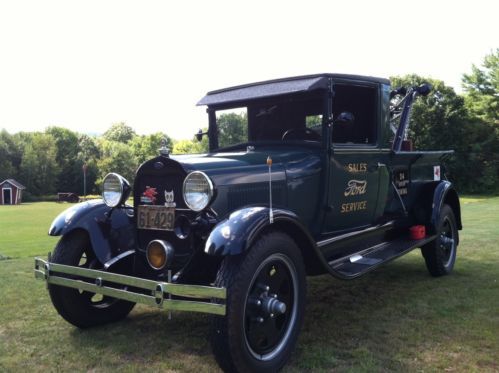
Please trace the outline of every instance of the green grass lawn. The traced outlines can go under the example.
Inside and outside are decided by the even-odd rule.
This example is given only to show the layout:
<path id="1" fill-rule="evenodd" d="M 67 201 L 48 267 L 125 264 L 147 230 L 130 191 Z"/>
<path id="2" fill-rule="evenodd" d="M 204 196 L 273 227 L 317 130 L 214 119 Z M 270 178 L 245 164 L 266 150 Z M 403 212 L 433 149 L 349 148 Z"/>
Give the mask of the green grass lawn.
<path id="1" fill-rule="evenodd" d="M 307 312 L 304 327 L 292 360 L 285 368 L 286 372 L 319 371 L 431 371 L 490 372 L 499 370 L 499 198 L 469 198 L 462 199 L 464 229 L 453 275 L 435 279 L 429 276 L 418 250 L 360 279 L 348 282 L 337 280 L 326 275 L 309 279 Z M 52 218 L 69 204 L 35 203 L 11 207 L 0 206 L 0 254 L 14 259 L 0 261 L 0 371 L 89 371 L 93 372 L 122 371 L 218 371 L 206 338 L 209 328 L 209 315 L 174 313 L 170 322 L 164 312 L 141 306 L 136 307 L 125 321 L 95 329 L 81 331 L 66 323 L 53 309 L 44 285 L 33 278 L 33 255 L 44 254 L 56 243 L 56 238 L 48 237 L 46 233 Z"/>
<path id="2" fill-rule="evenodd" d="M 4 257 L 16 258 L 30 256 L 42 255 L 46 256 L 48 252 L 52 250 L 58 239 L 47 235 L 47 233 L 52 221 L 59 213 L 73 204 L 49 202 L 38 202 L 36 203 L 24 203 L 20 205 L 5 205 L 0 206 L 0 255 Z"/>

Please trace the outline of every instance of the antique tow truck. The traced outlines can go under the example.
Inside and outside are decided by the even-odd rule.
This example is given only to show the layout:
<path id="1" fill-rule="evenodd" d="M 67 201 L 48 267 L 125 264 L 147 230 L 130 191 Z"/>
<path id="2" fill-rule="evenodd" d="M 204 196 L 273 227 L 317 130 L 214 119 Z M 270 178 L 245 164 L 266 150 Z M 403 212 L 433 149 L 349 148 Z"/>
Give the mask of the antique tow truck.
<path id="1" fill-rule="evenodd" d="M 60 214 L 51 225 L 49 235 L 62 236 L 49 260 L 35 259 L 35 276 L 46 281 L 53 304 L 62 317 L 77 327 L 84 328 L 123 319 L 138 302 L 168 310 L 203 312 L 213 314 L 211 342 L 217 362 L 224 371 L 277 371 L 286 363 L 296 342 L 305 313 L 306 276 L 327 273 L 339 279 L 354 279 L 416 248 L 420 248 L 430 274 L 438 277 L 452 272 L 459 240 L 457 231 L 462 229 L 458 194 L 444 175 L 442 160 L 451 151 L 414 151 L 407 136 L 411 107 L 417 96 L 431 94 L 431 87 L 424 85 L 393 90 L 387 79 L 339 74 L 320 74 L 255 83 L 209 92 L 198 104 L 207 106 L 209 122 L 207 133 L 199 132 L 198 137 L 209 136 L 209 153 L 198 155 L 171 156 L 165 147 L 158 156 L 139 166 L 132 189 L 123 177 L 112 172 L 104 178 L 102 200 L 81 203 Z M 125 204 L 132 191 L 133 206 Z"/>

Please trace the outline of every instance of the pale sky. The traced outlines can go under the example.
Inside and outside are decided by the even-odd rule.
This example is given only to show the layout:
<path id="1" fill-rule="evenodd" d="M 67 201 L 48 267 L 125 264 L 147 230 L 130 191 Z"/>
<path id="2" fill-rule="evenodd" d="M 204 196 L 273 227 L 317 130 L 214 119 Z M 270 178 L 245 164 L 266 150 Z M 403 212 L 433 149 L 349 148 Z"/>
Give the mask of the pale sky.
<path id="1" fill-rule="evenodd" d="M 207 91 L 233 85 L 289 76 L 328 72 L 370 75 L 383 77 L 412 73 L 440 79 L 459 90 L 462 73 L 470 72 L 472 63 L 480 65 L 484 56 L 499 46 L 499 0 L 447 1 L 438 0 L 400 1 L 379 0 L 375 1 L 236 1 L 144 1 L 0 0 L 0 127 L 10 132 L 42 130 L 52 124 L 85 133 L 103 133 L 113 122 L 124 121 L 141 134 L 162 131 L 177 139 L 188 138 L 208 121 L 205 110 L 194 105 Z"/>

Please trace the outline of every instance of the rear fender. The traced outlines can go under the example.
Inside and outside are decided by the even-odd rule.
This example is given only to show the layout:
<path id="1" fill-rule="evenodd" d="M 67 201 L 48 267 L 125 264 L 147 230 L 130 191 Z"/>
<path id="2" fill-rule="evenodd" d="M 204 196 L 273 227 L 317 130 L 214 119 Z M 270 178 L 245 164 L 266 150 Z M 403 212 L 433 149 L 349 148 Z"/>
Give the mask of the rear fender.
<path id="1" fill-rule="evenodd" d="M 54 236 L 66 235 L 75 230 L 83 230 L 88 233 L 92 247 L 99 261 L 104 264 L 122 253 L 135 248 L 135 232 L 133 220 L 133 214 L 127 214 L 127 210 L 132 211 L 131 207 L 116 208 L 110 213 L 111 209 L 101 200 L 94 200 L 86 202 L 80 203 L 67 209 L 57 216 L 52 223 L 48 233 L 49 235 Z"/>
<path id="2" fill-rule="evenodd" d="M 436 231 L 438 223 L 440 219 L 440 215 L 443 204 L 448 204 L 453 210 L 456 220 L 457 227 L 460 231 L 462 229 L 461 212 L 459 199 L 458 195 L 451 182 L 447 181 L 442 181 L 437 184 L 434 191 L 433 196 L 431 219 L 431 224 L 432 228 Z"/>

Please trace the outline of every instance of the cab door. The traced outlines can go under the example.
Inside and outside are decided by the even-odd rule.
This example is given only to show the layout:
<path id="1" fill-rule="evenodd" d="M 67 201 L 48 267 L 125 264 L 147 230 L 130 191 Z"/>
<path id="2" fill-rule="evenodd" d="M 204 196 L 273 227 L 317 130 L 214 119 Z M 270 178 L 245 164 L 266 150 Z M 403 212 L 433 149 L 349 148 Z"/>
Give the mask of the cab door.
<path id="1" fill-rule="evenodd" d="M 378 144 L 379 112 L 379 85 L 367 82 L 347 82 L 334 84 L 334 96 L 332 100 L 331 119 L 331 143 L 329 155 L 329 167 L 328 203 L 323 233 L 327 233 L 353 230 L 373 224 L 379 214 L 378 209 L 378 197 L 380 170 L 380 150 Z"/>
<path id="2" fill-rule="evenodd" d="M 378 203 L 379 171 L 378 161 L 379 151 L 374 148 L 334 147 L 329 162 L 330 181 L 328 191 L 328 205 L 324 233 L 328 233 L 336 231 L 352 230 L 365 226 L 370 225 L 374 222 Z"/>

